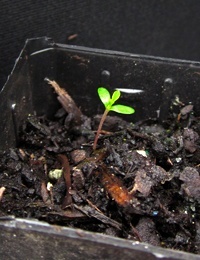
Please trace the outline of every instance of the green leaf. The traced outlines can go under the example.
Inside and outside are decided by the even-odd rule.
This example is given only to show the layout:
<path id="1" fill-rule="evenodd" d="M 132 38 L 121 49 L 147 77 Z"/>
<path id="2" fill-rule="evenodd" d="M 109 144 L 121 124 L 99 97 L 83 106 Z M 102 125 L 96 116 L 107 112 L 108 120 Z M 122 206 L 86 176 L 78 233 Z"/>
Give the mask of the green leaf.
<path id="1" fill-rule="evenodd" d="M 113 105 L 117 99 L 118 100 L 121 94 L 119 90 L 117 90 L 113 92 L 115 93 L 112 94 L 112 96 L 111 100 L 113 101 L 111 101 Z"/>
<path id="2" fill-rule="evenodd" d="M 98 87 L 98 92 L 99 98 L 100 98 L 102 102 L 105 106 L 106 107 L 110 100 L 110 94 L 108 90 L 106 88 L 100 87 L 99 89 Z"/>
<path id="3" fill-rule="evenodd" d="M 118 113 L 125 114 L 132 114 L 136 111 L 131 107 L 127 106 L 118 104 L 119 105 L 113 105 L 110 110 Z"/>

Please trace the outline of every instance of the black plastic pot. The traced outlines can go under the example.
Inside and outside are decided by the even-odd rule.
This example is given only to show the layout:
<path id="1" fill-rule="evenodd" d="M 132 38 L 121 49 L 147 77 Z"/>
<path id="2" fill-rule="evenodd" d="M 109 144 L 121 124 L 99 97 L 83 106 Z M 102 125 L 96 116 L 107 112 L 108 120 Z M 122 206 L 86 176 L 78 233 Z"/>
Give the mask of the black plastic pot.
<path id="1" fill-rule="evenodd" d="M 58 108 L 58 102 L 52 90 L 43 79 L 46 77 L 55 80 L 68 91 L 85 114 L 91 115 L 101 111 L 102 107 L 99 103 L 96 91 L 97 87 L 102 84 L 111 88 L 139 89 L 144 91 L 140 93 L 130 94 L 123 93 L 123 98 L 126 103 L 135 107 L 136 113 L 128 119 L 134 121 L 155 117 L 161 120 L 167 115 L 172 100 L 176 95 L 180 101 L 189 102 L 195 105 L 195 112 L 200 115 L 200 98 L 199 94 L 200 78 L 200 63 L 196 62 L 151 57 L 79 47 L 56 44 L 46 37 L 28 40 L 9 78 L 0 95 L 0 148 L 4 149 L 16 146 L 20 125 L 29 113 L 37 112 L 38 115 L 47 114 L 50 118 Z M 17 219 L 8 217 L 0 220 L 0 236 L 1 240 L 0 255 L 5 255 L 4 259 L 161 259 L 200 259 L 196 255 L 165 249 L 131 241 L 111 237 L 81 230 L 55 226 L 34 220 Z"/>

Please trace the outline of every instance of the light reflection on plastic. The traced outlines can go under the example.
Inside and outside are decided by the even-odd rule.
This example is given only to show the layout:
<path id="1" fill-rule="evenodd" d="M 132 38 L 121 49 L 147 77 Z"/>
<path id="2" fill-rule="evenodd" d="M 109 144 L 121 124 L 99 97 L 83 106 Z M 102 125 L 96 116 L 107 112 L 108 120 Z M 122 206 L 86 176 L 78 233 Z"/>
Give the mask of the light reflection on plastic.
<path id="1" fill-rule="evenodd" d="M 135 89 L 121 88 L 116 88 L 114 89 L 118 90 L 123 93 L 134 94 L 141 93 L 145 91 L 139 89 Z"/>

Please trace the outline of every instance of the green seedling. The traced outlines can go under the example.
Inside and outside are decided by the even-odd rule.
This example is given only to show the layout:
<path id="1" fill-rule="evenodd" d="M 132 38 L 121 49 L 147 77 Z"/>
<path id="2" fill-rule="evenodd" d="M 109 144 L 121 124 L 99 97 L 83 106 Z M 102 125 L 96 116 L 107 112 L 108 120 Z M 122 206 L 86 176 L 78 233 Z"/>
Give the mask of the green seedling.
<path id="1" fill-rule="evenodd" d="M 105 106 L 105 110 L 100 121 L 97 132 L 95 138 L 93 146 L 93 150 L 97 149 L 96 148 L 98 139 L 104 122 L 109 111 L 112 111 L 123 114 L 132 114 L 136 111 L 133 108 L 128 106 L 114 103 L 120 98 L 121 92 L 118 90 L 114 91 L 114 92 L 112 95 L 112 97 L 107 89 L 103 87 L 99 87 L 101 88 L 98 88 L 98 94 L 100 99 L 104 105 Z"/>

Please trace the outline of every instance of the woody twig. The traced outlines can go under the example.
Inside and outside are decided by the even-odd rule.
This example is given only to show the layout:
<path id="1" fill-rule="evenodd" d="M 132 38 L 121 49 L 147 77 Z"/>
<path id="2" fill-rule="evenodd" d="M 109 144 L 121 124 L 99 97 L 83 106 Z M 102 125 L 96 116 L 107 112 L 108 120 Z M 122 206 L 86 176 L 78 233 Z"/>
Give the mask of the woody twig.
<path id="1" fill-rule="evenodd" d="M 81 120 L 82 114 L 80 110 L 77 106 L 73 99 L 72 98 L 65 89 L 61 88 L 56 81 L 49 80 L 48 78 L 45 78 L 45 82 L 46 80 L 54 89 L 58 96 L 58 100 L 66 111 L 69 114 L 73 116 L 73 122 L 77 125 L 81 123 Z"/>

